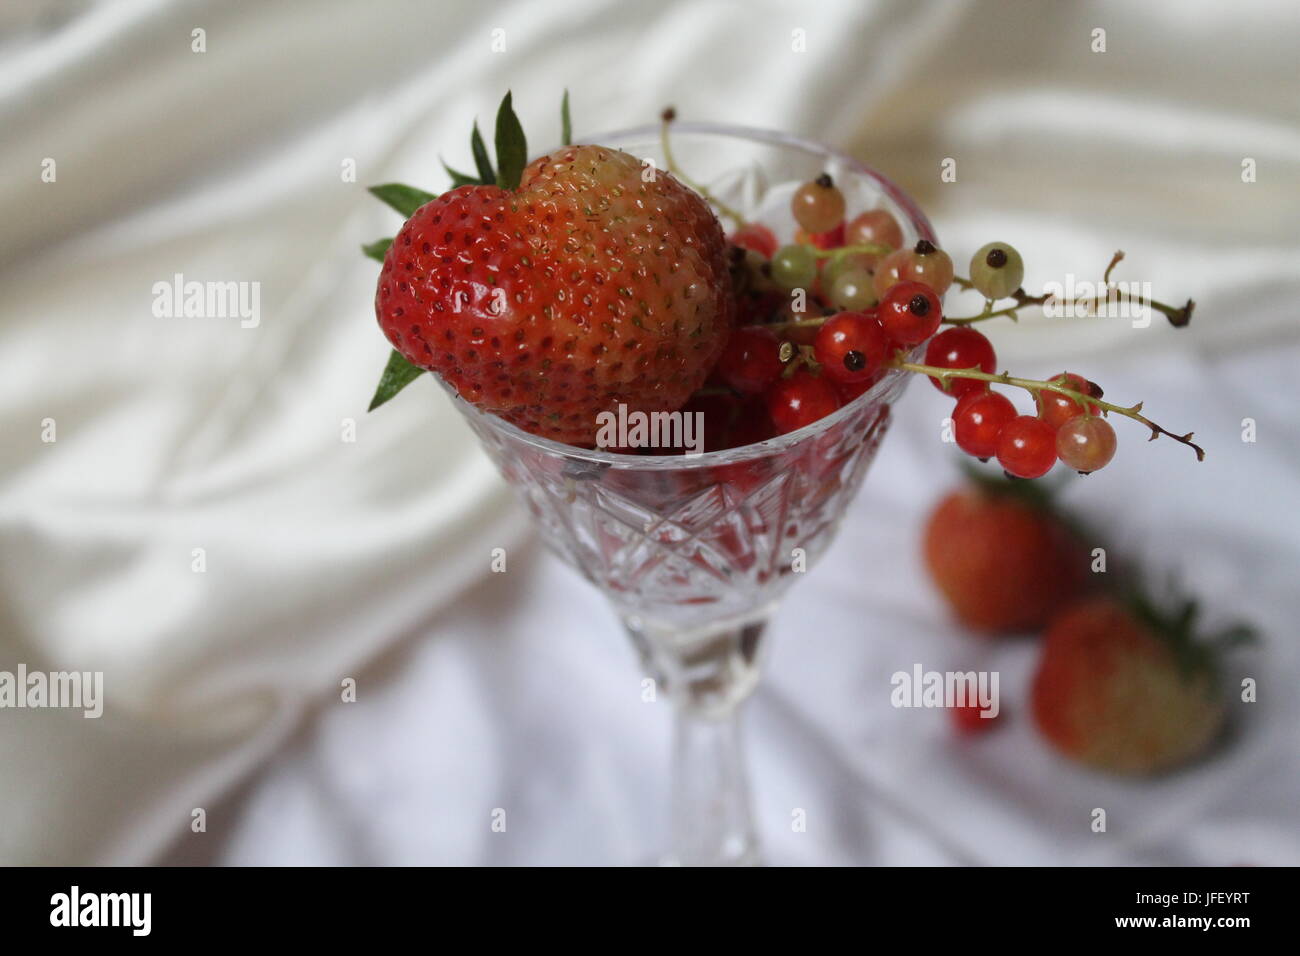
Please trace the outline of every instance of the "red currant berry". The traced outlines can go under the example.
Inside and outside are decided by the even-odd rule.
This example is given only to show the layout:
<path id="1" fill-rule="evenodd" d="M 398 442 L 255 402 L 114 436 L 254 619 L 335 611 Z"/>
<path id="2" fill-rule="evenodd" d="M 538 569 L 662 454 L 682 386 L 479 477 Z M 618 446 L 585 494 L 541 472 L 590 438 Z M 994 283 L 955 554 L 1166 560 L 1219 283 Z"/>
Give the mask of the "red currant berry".
<path id="1" fill-rule="evenodd" d="M 996 356 L 992 345 L 982 333 L 965 326 L 959 326 L 944 330 L 931 340 L 926 350 L 925 364 L 948 369 L 968 369 L 977 368 L 986 373 L 992 373 L 996 366 Z M 988 383 L 977 379 L 963 378 L 949 378 L 947 393 L 958 398 L 972 391 L 978 391 Z M 931 377 L 932 383 L 943 392 L 944 386 L 939 379 Z"/>
<path id="2" fill-rule="evenodd" d="M 842 405 L 847 405 L 872 388 L 880 381 L 884 374 L 884 370 L 880 369 L 870 378 L 861 382 L 845 383 L 837 383 L 837 388 Z"/>
<path id="3" fill-rule="evenodd" d="M 828 174 L 823 173 L 815 179 L 800 186 L 792 197 L 791 210 L 800 228 L 811 234 L 824 233 L 834 229 L 843 223 L 845 208 L 845 198 Z"/>
<path id="4" fill-rule="evenodd" d="M 771 259 L 779 246 L 776 236 L 767 226 L 754 222 L 748 222 L 730 237 L 731 244 L 753 251 L 766 259 Z"/>
<path id="5" fill-rule="evenodd" d="M 770 330 L 760 326 L 745 326 L 737 329 L 732 333 L 716 366 L 717 373 L 724 383 L 742 394 L 760 394 L 779 378 L 784 367 L 780 357 L 780 339 Z"/>
<path id="6" fill-rule="evenodd" d="M 1057 461 L 1055 430 L 1040 418 L 1028 415 L 1020 415 L 1003 425 L 997 440 L 996 453 L 999 462 L 1008 473 L 1016 477 L 1030 479 L 1039 477 L 1047 473 Z"/>
<path id="7" fill-rule="evenodd" d="M 908 281 L 920 282 L 932 288 L 936 294 L 942 296 L 952 284 L 954 272 L 951 258 L 927 240 L 920 240 L 914 248 L 898 250 L 889 254 L 878 265 L 875 272 L 875 287 L 878 295 L 882 298 L 891 286 L 899 282 Z"/>
<path id="8" fill-rule="evenodd" d="M 875 209 L 861 213 L 847 224 L 845 232 L 845 243 L 851 245 L 881 244 L 896 250 L 903 246 L 903 233 L 895 217 L 885 209 Z"/>
<path id="9" fill-rule="evenodd" d="M 1052 391 L 1042 390 L 1037 393 L 1036 400 L 1039 417 L 1053 428 L 1058 428 L 1071 419 L 1083 413 L 1081 406 L 1073 399 Z M 1092 387 L 1086 379 L 1076 374 L 1065 372 L 1049 380 L 1085 395 L 1093 394 Z M 1100 411 L 1096 405 L 1089 405 L 1089 412 L 1095 415 Z"/>
<path id="10" fill-rule="evenodd" d="M 777 432 L 783 434 L 797 430 L 811 424 L 832 413 L 840 407 L 839 395 L 828 378 L 814 375 L 806 369 L 800 369 L 788 378 L 781 378 L 769 389 L 766 396 L 769 414 Z"/>
<path id="11" fill-rule="evenodd" d="M 999 713 L 995 713 L 990 717 L 984 717 L 987 710 L 975 701 L 952 708 L 950 712 L 954 728 L 959 734 L 968 735 L 977 734 L 993 728 L 998 722 Z"/>
<path id="12" fill-rule="evenodd" d="M 986 382 L 979 382 L 980 388 L 970 390 L 958 398 L 954 408 L 953 419 L 962 411 L 963 407 L 976 398 L 990 391 L 990 385 Z"/>
<path id="13" fill-rule="evenodd" d="M 987 391 L 980 393 L 970 393 L 959 401 L 953 415 L 955 441 L 961 449 L 972 456 L 983 459 L 991 458 L 997 451 L 999 433 L 1005 425 L 1017 416 L 1016 409 L 1009 399 L 997 392 Z"/>
<path id="14" fill-rule="evenodd" d="M 826 375 L 838 385 L 866 381 L 873 377 L 888 354 L 889 342 L 877 317 L 861 312 L 842 312 L 826 320 L 819 330 L 814 343 L 814 356 Z"/>
<path id="15" fill-rule="evenodd" d="M 1098 470 L 1111 462 L 1117 447 L 1117 440 L 1113 427 L 1104 419 L 1091 415 L 1079 415 L 1066 422 L 1057 430 L 1055 448 L 1060 460 L 1070 468 L 1085 474 Z"/>
<path id="16" fill-rule="evenodd" d="M 931 288 L 918 282 L 898 282 L 888 290 L 877 309 L 878 315 L 886 333 L 892 341 L 905 346 L 917 345 L 932 335 L 938 328 L 943 318 L 939 298 Z"/>
<path id="17" fill-rule="evenodd" d="M 835 249 L 844 245 L 844 226 L 842 223 L 832 229 L 817 233 L 810 233 L 802 229 L 796 229 L 795 237 L 796 243 L 809 244 L 821 250 Z"/>

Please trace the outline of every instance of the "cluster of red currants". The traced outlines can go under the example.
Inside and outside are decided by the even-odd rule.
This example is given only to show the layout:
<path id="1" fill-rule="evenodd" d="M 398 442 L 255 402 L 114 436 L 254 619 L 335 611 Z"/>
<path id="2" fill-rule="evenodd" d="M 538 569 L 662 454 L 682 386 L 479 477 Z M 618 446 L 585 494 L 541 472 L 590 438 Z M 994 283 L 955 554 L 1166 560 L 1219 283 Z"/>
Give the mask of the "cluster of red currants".
<path id="1" fill-rule="evenodd" d="M 935 385 L 958 399 L 952 416 L 954 440 L 962 450 L 985 461 L 995 456 L 1009 476 L 1032 479 L 1046 474 L 1058 459 L 1084 475 L 1107 465 L 1115 453 L 1117 441 L 1113 427 L 1099 415 L 1099 407 L 1045 387 L 1036 392 L 1037 415 L 1021 415 L 1006 396 L 992 390 L 987 381 L 955 376 L 946 382 L 933 378 Z M 978 330 L 954 326 L 935 337 L 927 347 L 926 364 L 934 367 L 993 372 L 996 360 L 992 344 Z M 1074 373 L 1064 373 L 1048 381 L 1083 396 L 1101 397 L 1100 388 Z"/>
<path id="2" fill-rule="evenodd" d="M 878 307 L 836 312 L 818 321 L 811 345 L 797 345 L 794 338 L 782 339 L 771 326 L 747 325 L 735 331 L 715 371 L 720 380 L 743 395 L 763 395 L 776 432 L 786 433 L 813 423 L 864 392 L 880 379 L 885 361 L 899 350 L 918 345 L 937 331 L 942 315 L 938 297 L 928 286 L 907 280 L 890 288 Z"/>
<path id="3" fill-rule="evenodd" d="M 908 351 L 933 335 L 943 319 L 940 298 L 953 282 L 953 265 L 948 255 L 926 240 L 904 249 L 901 225 L 887 209 L 871 209 L 846 221 L 846 200 L 829 176 L 823 175 L 798 187 L 792 198 L 792 211 L 799 227 L 793 243 L 781 247 L 769 227 L 749 222 L 732 236 L 732 243 L 743 250 L 742 321 L 717 366 L 716 377 L 743 396 L 761 396 L 775 431 L 783 434 L 813 423 L 865 392 L 880 379 L 886 362 L 901 350 Z M 801 312 L 788 300 L 799 289 L 806 294 Z"/>
<path id="4" fill-rule="evenodd" d="M 739 252 L 737 274 L 742 320 L 718 363 L 713 380 L 748 401 L 760 401 L 771 430 L 782 434 L 809 425 L 865 392 L 892 366 L 929 375 L 936 386 L 958 400 L 953 416 L 956 443 L 965 451 L 984 460 L 996 457 L 1009 476 L 1039 478 L 1059 460 L 1085 474 L 1108 464 L 1116 447 L 1115 432 L 1086 397 L 1101 399 L 1101 390 L 1081 377 L 1067 372 L 1047 382 L 1019 384 L 1035 394 L 1038 415 L 1020 415 L 1007 397 L 991 389 L 997 359 L 989 339 L 964 323 L 935 334 L 944 320 L 940 299 L 955 281 L 952 259 L 927 239 L 905 248 L 900 224 L 888 210 L 872 208 L 846 221 L 846 199 L 828 175 L 801 184 L 790 203 L 798 228 L 794 242 L 781 247 L 769 227 L 747 222 L 730 239 Z M 1005 243 L 988 243 L 972 257 L 970 278 L 960 281 L 991 301 L 1019 295 L 1025 269 L 1018 251 Z M 928 340 L 924 366 L 906 362 L 907 353 Z M 796 310 L 790 300 L 801 289 L 805 294 L 803 310 Z"/>

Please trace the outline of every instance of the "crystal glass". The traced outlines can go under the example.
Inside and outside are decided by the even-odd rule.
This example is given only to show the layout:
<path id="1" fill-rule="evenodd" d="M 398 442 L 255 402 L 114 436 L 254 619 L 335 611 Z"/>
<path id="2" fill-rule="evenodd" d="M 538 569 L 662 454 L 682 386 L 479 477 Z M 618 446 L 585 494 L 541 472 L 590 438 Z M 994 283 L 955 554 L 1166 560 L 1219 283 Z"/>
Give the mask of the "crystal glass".
<path id="1" fill-rule="evenodd" d="M 580 449 L 531 435 L 456 398 L 456 403 L 509 483 L 523 496 L 547 543 L 607 596 L 658 689 L 674 702 L 675 728 L 671 809 L 671 846 L 664 862 L 683 865 L 744 865 L 760 861 L 738 728 L 739 707 L 759 683 L 767 621 L 789 586 L 825 552 L 890 423 L 890 409 L 910 375 L 894 371 L 848 405 L 807 428 L 757 444 L 695 456 L 635 456 Z M 741 214 L 768 224 L 787 242 L 794 230 L 789 198 L 798 184 L 828 171 L 846 196 L 850 213 L 883 205 L 896 216 L 908 242 L 936 237 L 915 204 L 883 176 L 855 160 L 824 146 L 775 132 L 717 125 L 676 123 L 670 140 L 674 157 L 684 173 Z M 657 125 L 590 138 L 666 167 Z"/>

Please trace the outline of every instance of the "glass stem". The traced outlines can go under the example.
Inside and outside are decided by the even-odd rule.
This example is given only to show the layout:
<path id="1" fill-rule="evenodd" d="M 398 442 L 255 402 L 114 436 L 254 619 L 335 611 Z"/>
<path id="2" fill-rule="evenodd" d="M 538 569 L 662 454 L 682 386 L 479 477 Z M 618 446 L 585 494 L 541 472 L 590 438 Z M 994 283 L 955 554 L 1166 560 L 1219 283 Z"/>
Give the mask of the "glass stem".
<path id="1" fill-rule="evenodd" d="M 748 780 L 740 739 L 739 708 L 757 684 L 760 675 L 762 638 L 771 607 L 757 614 L 688 631 L 660 626 L 632 615 L 623 621 L 660 689 L 673 701 L 675 721 L 671 808 L 672 845 L 665 864 L 714 866 L 751 865 L 758 862 L 758 843 L 752 819 Z"/>
<path id="2" fill-rule="evenodd" d="M 739 704 L 723 715 L 702 716 L 680 706 L 676 707 L 672 777 L 671 818 L 672 845 L 665 864 L 688 866 L 723 866 L 752 865 L 758 863 L 758 841 L 753 823 L 748 781 L 740 739 Z"/>

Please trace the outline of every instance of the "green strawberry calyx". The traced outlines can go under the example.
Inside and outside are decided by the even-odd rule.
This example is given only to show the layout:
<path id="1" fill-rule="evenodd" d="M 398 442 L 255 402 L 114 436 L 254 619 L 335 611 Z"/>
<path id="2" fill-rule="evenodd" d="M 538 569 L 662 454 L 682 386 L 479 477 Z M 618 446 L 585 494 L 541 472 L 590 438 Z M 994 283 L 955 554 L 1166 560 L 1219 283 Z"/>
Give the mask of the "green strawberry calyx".
<path id="1" fill-rule="evenodd" d="M 1258 639 L 1255 629 L 1244 623 L 1232 624 L 1212 634 L 1204 634 L 1198 626 L 1199 604 L 1195 599 L 1182 598 L 1172 601 L 1166 606 L 1157 603 L 1138 586 L 1125 590 L 1120 597 L 1122 604 L 1148 630 L 1163 640 L 1169 649 L 1182 676 L 1189 680 L 1202 673 L 1217 677 L 1222 657 L 1233 648 L 1253 643 Z"/>

